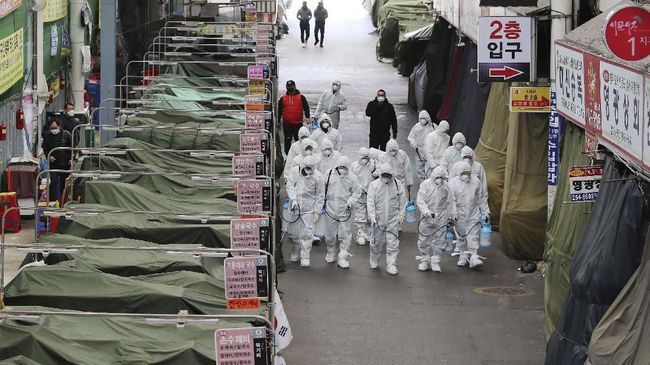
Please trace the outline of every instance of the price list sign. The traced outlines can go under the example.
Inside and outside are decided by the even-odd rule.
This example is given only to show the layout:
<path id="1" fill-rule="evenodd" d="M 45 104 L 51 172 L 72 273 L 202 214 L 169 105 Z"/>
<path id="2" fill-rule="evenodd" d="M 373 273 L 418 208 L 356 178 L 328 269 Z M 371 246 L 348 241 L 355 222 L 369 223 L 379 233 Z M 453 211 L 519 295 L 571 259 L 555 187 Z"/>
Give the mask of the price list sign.
<path id="1" fill-rule="evenodd" d="M 251 328 L 240 328 L 222 329 L 216 330 L 214 336 L 215 340 L 216 362 L 217 365 L 266 365 L 269 363 L 266 331 L 264 327 L 255 327 Z"/>
<path id="2" fill-rule="evenodd" d="M 270 252 L 270 235 L 271 237 L 269 218 L 261 218 L 259 219 L 239 219 L 231 220 L 230 225 L 231 248 L 236 249 L 256 249 Z M 234 253 L 234 255 L 241 255 L 241 253 Z M 257 252 L 255 255 L 259 255 Z"/>
<path id="3" fill-rule="evenodd" d="M 225 294 L 227 299 L 254 298 L 268 298 L 268 260 L 266 256 L 255 256 L 253 257 L 233 257 L 224 259 L 224 268 Z"/>
<path id="4" fill-rule="evenodd" d="M 244 133 L 240 135 L 240 152 L 243 154 L 255 154 L 260 153 L 264 154 L 268 153 L 269 146 L 268 135 L 265 133 Z"/>
<path id="5" fill-rule="evenodd" d="M 249 80 L 268 80 L 270 76 L 270 69 L 268 65 L 249 65 L 247 69 L 247 75 Z"/>
<path id="6" fill-rule="evenodd" d="M 250 214 L 270 212 L 271 210 L 272 185 L 271 180 L 267 179 L 259 180 L 239 180 L 237 183 L 237 206 L 239 214 Z"/>
<path id="7" fill-rule="evenodd" d="M 265 175 L 265 167 L 264 156 L 260 155 L 238 155 L 233 157 L 232 164 L 232 174 L 236 176 L 256 176 Z"/>
<path id="8" fill-rule="evenodd" d="M 260 112 L 251 111 L 247 112 L 246 111 L 245 129 L 262 130 L 266 130 L 270 131 L 272 123 L 272 116 L 271 112 Z"/>
<path id="9" fill-rule="evenodd" d="M 603 173 L 603 168 L 599 166 L 589 166 L 587 167 L 574 167 L 569 170 L 570 198 L 570 202 L 574 203 L 589 202 L 596 202 Z"/>

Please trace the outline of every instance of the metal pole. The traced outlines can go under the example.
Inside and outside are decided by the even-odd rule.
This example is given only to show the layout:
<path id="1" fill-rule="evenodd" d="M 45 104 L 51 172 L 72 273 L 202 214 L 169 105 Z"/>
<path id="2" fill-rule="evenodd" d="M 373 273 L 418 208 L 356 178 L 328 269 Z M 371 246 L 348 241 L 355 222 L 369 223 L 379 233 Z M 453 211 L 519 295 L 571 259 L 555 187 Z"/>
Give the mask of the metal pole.
<path id="1" fill-rule="evenodd" d="M 116 24 L 117 18 L 116 0 L 100 0 L 102 8 L 101 21 L 102 25 L 100 42 L 101 46 L 101 99 L 114 98 L 114 91 L 113 86 L 116 82 Z M 113 109 L 115 106 L 115 102 L 109 102 L 109 108 L 100 110 L 100 122 L 106 124 L 110 123 L 115 124 L 114 112 Z M 101 136 L 100 144 L 104 144 L 109 140 L 108 136 Z"/>

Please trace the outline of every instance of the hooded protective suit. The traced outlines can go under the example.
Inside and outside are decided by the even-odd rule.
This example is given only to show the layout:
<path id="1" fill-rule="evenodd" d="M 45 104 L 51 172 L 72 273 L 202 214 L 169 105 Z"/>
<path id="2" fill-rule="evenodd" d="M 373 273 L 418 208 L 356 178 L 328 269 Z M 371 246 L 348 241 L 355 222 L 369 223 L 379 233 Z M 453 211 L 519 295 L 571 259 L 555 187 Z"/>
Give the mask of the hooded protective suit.
<path id="1" fill-rule="evenodd" d="M 391 167 L 392 173 L 395 178 L 408 188 L 413 185 L 413 178 L 410 160 L 407 154 L 403 150 L 399 149 L 398 143 L 393 139 L 392 139 L 387 142 L 386 149 L 379 163 L 388 163 Z"/>
<path id="2" fill-rule="evenodd" d="M 430 132 L 426 137 L 425 150 L 426 148 L 427 169 L 433 169 L 437 166 L 442 165 L 441 161 L 445 152 L 449 146 L 450 137 L 447 133 L 449 129 L 449 125 L 447 121 L 443 119 L 431 134 Z"/>
<path id="3" fill-rule="evenodd" d="M 466 145 L 466 138 L 461 132 L 457 132 L 454 136 L 452 140 L 452 145 L 448 147 L 445 151 L 441 160 L 441 165 L 445 167 L 449 171 L 457 161 L 458 163 L 461 159 L 461 152 L 462 148 Z"/>
<path id="4" fill-rule="evenodd" d="M 320 147 L 320 160 L 319 164 L 317 168 L 323 175 L 327 174 L 330 169 L 335 168 L 338 160 L 342 155 L 339 151 L 334 150 L 332 142 L 327 138 L 323 138 Z"/>
<path id="5" fill-rule="evenodd" d="M 404 218 L 407 201 L 406 193 L 402 184 L 392 176 L 392 169 L 389 164 L 385 163 L 379 166 L 378 170 L 380 178 L 370 183 L 367 200 L 368 214 L 374 228 L 370 245 L 370 255 L 369 260 L 371 269 L 377 268 L 380 255 L 385 243 L 386 245 L 386 256 L 387 272 L 397 275 L 396 260 L 399 253 L 399 228 Z"/>
<path id="6" fill-rule="evenodd" d="M 300 141 L 300 148 L 299 153 L 296 157 L 291 160 L 286 160 L 285 168 L 283 174 L 285 179 L 289 179 L 289 176 L 293 173 L 297 173 L 301 170 L 297 167 L 301 164 L 303 159 L 308 156 L 315 156 L 318 165 L 320 160 L 319 157 L 315 155 L 318 149 L 318 145 L 312 140 L 307 138 Z"/>
<path id="7" fill-rule="evenodd" d="M 451 169 L 449 176 L 451 179 L 461 174 L 460 173 L 461 166 L 460 162 L 466 162 L 470 164 L 471 168 L 471 172 L 472 176 L 477 177 L 481 183 L 482 193 L 486 195 L 488 191 L 486 173 L 481 163 L 475 160 L 475 155 L 473 149 L 468 146 L 464 146 L 461 151 L 461 161 L 457 162 Z"/>
<path id="8" fill-rule="evenodd" d="M 341 156 L 338 160 L 335 168 L 331 169 L 324 177 L 325 185 L 326 232 L 327 252 L 326 260 L 329 264 L 334 261 L 336 253 L 337 243 L 339 243 L 338 264 L 343 268 L 348 268 L 349 264 L 347 261 L 352 235 L 351 233 L 353 208 L 360 196 L 361 192 L 356 176 L 350 172 L 350 160 L 345 156 Z"/>
<path id="9" fill-rule="evenodd" d="M 426 138 L 429 134 L 434 132 L 434 127 L 428 112 L 424 110 L 419 113 L 419 118 L 418 123 L 413 126 L 408 136 L 408 140 L 413 149 L 416 151 L 415 161 L 418 177 L 421 182 L 427 178 L 426 169 Z"/>
<path id="10" fill-rule="evenodd" d="M 292 144 L 286 158 L 286 161 L 292 161 L 295 157 L 299 155 L 301 150 L 301 141 L 306 138 L 310 138 L 310 132 L 308 128 L 304 126 L 299 129 L 298 136 L 298 140 L 292 143 Z"/>
<path id="11" fill-rule="evenodd" d="M 342 138 L 340 132 L 336 129 L 332 127 L 332 123 L 331 119 L 326 113 L 320 116 L 319 122 L 320 128 L 313 131 L 311 135 L 311 139 L 317 142 L 320 147 L 324 138 L 328 138 L 333 144 L 334 150 L 339 151 L 342 149 Z"/>
<path id="12" fill-rule="evenodd" d="M 297 261 L 298 252 L 300 254 L 301 266 L 306 267 L 310 266 L 310 254 L 312 246 L 314 225 L 319 216 L 319 214 L 324 202 L 324 184 L 322 175 L 316 169 L 317 159 L 313 156 L 306 156 L 300 165 L 300 172 L 291 174 L 287 182 L 286 187 L 287 194 L 290 200 L 290 207 L 294 214 L 299 214 L 298 220 L 292 213 L 288 230 L 293 244 L 291 257 L 292 261 Z"/>
<path id="13" fill-rule="evenodd" d="M 471 267 L 481 266 L 482 262 L 477 254 L 479 246 L 480 222 L 480 218 L 481 214 L 489 217 L 488 197 L 481 187 L 481 183 L 478 178 L 472 175 L 472 168 L 467 162 L 461 161 L 458 167 L 460 175 L 451 180 L 452 195 L 454 203 L 456 217 L 456 230 L 459 236 L 457 247 L 461 253 L 457 265 L 463 267 L 469 263 Z"/>
<path id="14" fill-rule="evenodd" d="M 324 113 L 328 115 L 331 119 L 333 127 L 338 130 L 340 121 L 340 111 L 345 111 L 347 108 L 347 102 L 344 94 L 340 91 L 341 85 L 341 81 L 334 81 L 331 88 L 323 92 L 319 99 L 316 110 L 316 115 L 320 116 Z M 333 90 L 338 87 L 337 91 Z"/>
<path id="15" fill-rule="evenodd" d="M 366 240 L 369 240 L 369 231 L 367 209 L 367 193 L 370 183 L 376 178 L 373 174 L 375 171 L 375 160 L 371 157 L 369 149 L 365 147 L 360 147 L 358 154 L 358 159 L 351 166 L 351 171 L 356 177 L 359 183 L 360 189 L 360 196 L 354 208 L 354 219 L 357 229 L 357 243 L 360 245 L 365 245 Z"/>
<path id="16" fill-rule="evenodd" d="M 420 186 L 417 196 L 417 204 L 423 218 L 419 225 L 418 249 L 420 250 L 420 263 L 419 270 L 423 271 L 427 270 L 430 264 L 432 270 L 440 272 L 440 263 L 441 249 L 443 246 L 446 233 L 446 227 L 450 217 L 455 216 L 451 190 L 449 184 L 445 181 L 446 173 L 445 167 L 437 166 L 431 174 L 430 178 L 424 181 Z"/>

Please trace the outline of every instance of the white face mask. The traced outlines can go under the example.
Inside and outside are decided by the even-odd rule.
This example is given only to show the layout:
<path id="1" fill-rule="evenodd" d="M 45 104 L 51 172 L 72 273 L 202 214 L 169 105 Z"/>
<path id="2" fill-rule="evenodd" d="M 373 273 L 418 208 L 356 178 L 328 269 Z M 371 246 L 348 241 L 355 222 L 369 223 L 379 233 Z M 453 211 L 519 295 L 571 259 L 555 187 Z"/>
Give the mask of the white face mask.
<path id="1" fill-rule="evenodd" d="M 466 174 L 461 174 L 460 177 L 461 181 L 466 182 L 466 183 L 470 181 L 470 175 Z"/>
<path id="2" fill-rule="evenodd" d="M 60 132 L 60 128 L 55 128 L 57 129 L 50 129 L 50 133 L 53 135 L 58 135 Z"/>
<path id="3" fill-rule="evenodd" d="M 459 142 L 460 143 L 455 143 L 455 145 L 454 145 L 457 150 L 462 150 L 462 149 L 464 146 L 464 144 Z"/>
<path id="4" fill-rule="evenodd" d="M 462 159 L 471 165 L 472 163 L 472 158 L 470 157 L 465 157 Z"/>
<path id="5" fill-rule="evenodd" d="M 348 171 L 348 168 L 343 166 L 339 167 L 338 168 L 338 172 L 342 175 L 347 175 Z"/>
<path id="6" fill-rule="evenodd" d="M 66 114 L 71 117 L 73 117 L 75 113 L 74 114 L 74 110 L 69 110 L 71 111 L 67 111 Z"/>
<path id="7" fill-rule="evenodd" d="M 434 180 L 436 185 L 442 185 L 443 181 L 443 178 L 439 177 L 438 178 L 434 178 L 436 179 Z"/>
<path id="8" fill-rule="evenodd" d="M 312 150 L 306 150 L 305 152 L 305 156 L 311 156 L 313 152 Z"/>
<path id="9" fill-rule="evenodd" d="M 390 182 L 390 178 L 386 177 L 381 177 L 381 181 L 385 184 L 388 184 Z"/>
<path id="10" fill-rule="evenodd" d="M 364 157 L 360 160 L 360 164 L 363 166 L 367 165 L 369 161 L 369 158 L 365 157 Z"/>
<path id="11" fill-rule="evenodd" d="M 340 87 L 337 85 L 333 85 L 332 88 L 333 92 L 336 92 L 340 90 Z"/>
<path id="12" fill-rule="evenodd" d="M 332 153 L 332 149 L 327 148 L 329 149 L 324 149 L 323 151 L 323 155 L 327 157 L 329 157 Z"/>
<path id="13" fill-rule="evenodd" d="M 419 121 L 422 126 L 426 126 L 428 123 L 428 122 L 425 118 L 421 118 L 420 120 L 419 118 Z"/>
<path id="14" fill-rule="evenodd" d="M 330 128 L 330 124 L 328 123 L 323 123 L 322 125 L 322 129 L 327 130 Z"/>
<path id="15" fill-rule="evenodd" d="M 378 102 L 382 103 L 383 102 L 387 99 L 384 97 L 378 96 L 377 98 Z"/>

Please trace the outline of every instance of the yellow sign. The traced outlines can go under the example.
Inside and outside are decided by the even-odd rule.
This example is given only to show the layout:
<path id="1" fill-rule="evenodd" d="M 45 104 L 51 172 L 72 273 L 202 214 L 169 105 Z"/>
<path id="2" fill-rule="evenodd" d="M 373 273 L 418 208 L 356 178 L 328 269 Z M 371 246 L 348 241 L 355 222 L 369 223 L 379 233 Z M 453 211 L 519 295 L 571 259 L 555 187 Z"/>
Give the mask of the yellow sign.
<path id="1" fill-rule="evenodd" d="M 45 8 L 43 11 L 44 22 L 50 22 L 55 21 L 62 18 L 66 16 L 68 11 L 68 0 L 48 0 Z"/>
<path id="2" fill-rule="evenodd" d="M 1 18 L 9 14 L 19 7 L 20 7 L 21 3 L 21 0 L 0 0 L 0 18 Z"/>
<path id="3" fill-rule="evenodd" d="M 510 112 L 535 112 L 550 113 L 550 87 L 510 87 Z"/>
<path id="4" fill-rule="evenodd" d="M 23 31 L 23 27 L 9 36 L 0 40 L 0 94 L 4 93 L 12 87 L 17 82 L 22 79 L 24 72 L 24 55 L 23 46 L 24 42 Z"/>

